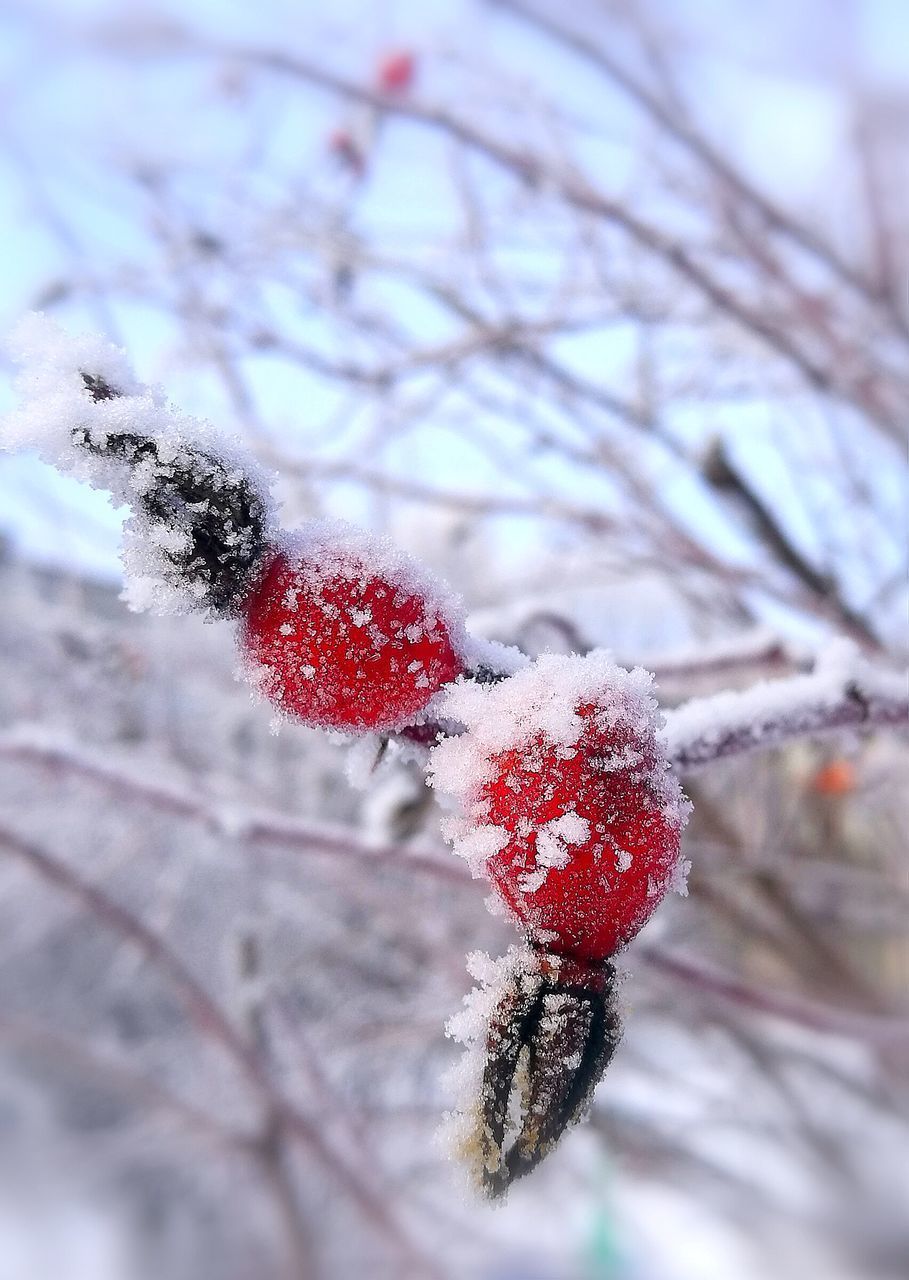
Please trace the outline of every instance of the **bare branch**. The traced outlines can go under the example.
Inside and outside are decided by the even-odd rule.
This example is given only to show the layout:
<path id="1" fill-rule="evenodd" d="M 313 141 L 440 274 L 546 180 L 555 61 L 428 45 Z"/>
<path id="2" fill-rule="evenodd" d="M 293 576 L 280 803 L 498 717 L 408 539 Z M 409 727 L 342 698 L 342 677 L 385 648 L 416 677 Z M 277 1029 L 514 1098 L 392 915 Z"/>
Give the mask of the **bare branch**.
<path id="1" fill-rule="evenodd" d="M 573 170 L 556 169 L 539 155 L 508 143 L 440 107 L 426 106 L 409 99 L 392 100 L 304 58 L 278 50 L 200 45 L 187 39 L 186 53 L 215 54 L 296 78 L 369 107 L 377 112 L 400 117 L 443 132 L 506 170 L 523 183 L 548 186 L 570 207 L 620 227 L 635 243 L 689 282 L 709 303 L 790 363 L 812 388 L 857 404 L 886 435 L 902 443 L 904 432 L 867 382 L 855 383 L 842 368 L 820 361 L 801 347 L 791 330 L 773 321 L 766 311 L 746 304 L 736 292 L 722 282 L 682 241 L 637 215 L 623 202 L 609 197 Z"/>
<path id="2" fill-rule="evenodd" d="M 768 226 L 806 250 L 830 269 L 841 282 L 848 284 L 873 305 L 888 301 L 876 284 L 852 264 L 842 258 L 835 248 L 812 227 L 800 222 L 759 189 L 693 125 L 689 116 L 679 111 L 677 102 L 664 103 L 615 59 L 603 46 L 522 0 L 485 0 L 491 7 L 503 10 L 552 38 L 602 72 L 659 125 L 664 132 L 693 156 L 739 199 L 756 211 Z M 905 318 L 888 306 L 888 311 L 908 338 L 909 326 Z"/>
<path id="3" fill-rule="evenodd" d="M 148 805 L 185 820 L 197 822 L 246 846 L 256 845 L 363 862 L 375 866 L 385 863 L 432 876 L 451 884 L 466 884 L 466 878 L 449 858 L 422 851 L 369 843 L 345 828 L 321 826 L 289 817 L 284 813 L 206 801 L 195 792 L 173 784 L 149 780 L 150 770 L 145 769 L 142 776 L 88 753 L 67 742 L 50 739 L 43 732 L 32 735 L 22 726 L 0 736 L 0 758 L 18 761 L 80 777 L 137 802 Z"/>
<path id="4" fill-rule="evenodd" d="M 652 946 L 641 945 L 635 948 L 634 954 L 655 970 L 683 983 L 712 1000 L 716 997 L 745 1009 L 793 1022 L 822 1033 L 849 1037 L 877 1047 L 909 1045 L 909 1020 L 897 1017 L 869 1016 L 844 1011 L 782 992 L 760 989 L 702 963 Z"/>

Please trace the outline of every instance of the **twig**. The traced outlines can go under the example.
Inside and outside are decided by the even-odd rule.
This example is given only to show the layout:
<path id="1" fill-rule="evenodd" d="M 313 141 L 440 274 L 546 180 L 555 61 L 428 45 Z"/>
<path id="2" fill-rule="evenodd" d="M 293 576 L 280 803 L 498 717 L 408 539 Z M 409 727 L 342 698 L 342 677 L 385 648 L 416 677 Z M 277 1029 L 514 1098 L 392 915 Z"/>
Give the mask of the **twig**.
<path id="1" fill-rule="evenodd" d="M 686 115 L 679 112 L 677 104 L 664 104 L 602 47 L 575 30 L 562 25 L 551 16 L 519 0 L 486 0 L 489 4 L 534 27 L 601 71 L 664 130 L 672 138 L 741 200 L 751 206 L 771 228 L 799 246 L 825 265 L 843 282 L 851 286 L 868 302 L 878 306 L 882 300 L 880 292 L 869 278 L 839 255 L 834 246 L 784 210 L 759 189 L 700 133 L 695 131 Z M 888 310 L 906 336 L 909 332 L 904 319 Z"/>
<path id="2" fill-rule="evenodd" d="M 237 806 L 219 805 L 175 784 L 150 780 L 146 769 L 143 776 L 104 761 L 65 741 L 49 739 L 43 732 L 32 733 L 25 726 L 0 735 L 0 757 L 70 774 L 186 820 L 198 822 L 209 829 L 240 841 L 245 847 L 257 845 L 360 861 L 374 866 L 386 864 L 436 877 L 452 885 L 470 883 L 448 856 L 384 845 L 375 845 L 362 840 L 346 828 L 322 826 L 296 819 L 283 813 L 258 809 L 238 810 Z"/>
<path id="3" fill-rule="evenodd" d="M 634 956 L 643 960 L 652 968 L 666 974 L 705 994 L 757 1012 L 787 1020 L 826 1034 L 841 1035 L 875 1045 L 909 1044 L 909 1020 L 851 1013 L 813 1002 L 783 992 L 762 990 L 720 971 L 653 946 L 635 947 Z"/>
<path id="4" fill-rule="evenodd" d="M 535 154 L 486 133 L 468 121 L 438 107 L 423 105 L 407 98 L 393 100 L 302 57 L 282 50 L 247 48 L 186 40 L 181 52 L 192 55 L 221 55 L 302 81 L 384 113 L 436 129 L 498 165 L 526 184 L 548 186 L 571 208 L 619 227 L 637 244 L 690 283 L 710 303 L 793 365 L 813 388 L 857 404 L 884 433 L 902 442 L 902 434 L 886 409 L 871 397 L 866 386 L 859 387 L 844 381 L 841 369 L 818 361 L 795 343 L 791 333 L 745 303 L 694 256 L 688 246 L 630 210 L 623 202 L 611 198 L 575 172 L 554 168 Z"/>
<path id="5" fill-rule="evenodd" d="M 791 538 L 782 521 L 746 475 L 733 461 L 723 440 L 717 439 L 712 445 L 703 467 L 704 477 L 714 489 L 729 496 L 744 513 L 759 540 L 767 547 L 776 562 L 788 569 L 815 598 L 822 609 L 827 606 L 837 618 L 840 625 L 863 644 L 877 650 L 881 648 L 880 641 L 861 614 L 844 600 L 833 577 L 817 569 Z"/>

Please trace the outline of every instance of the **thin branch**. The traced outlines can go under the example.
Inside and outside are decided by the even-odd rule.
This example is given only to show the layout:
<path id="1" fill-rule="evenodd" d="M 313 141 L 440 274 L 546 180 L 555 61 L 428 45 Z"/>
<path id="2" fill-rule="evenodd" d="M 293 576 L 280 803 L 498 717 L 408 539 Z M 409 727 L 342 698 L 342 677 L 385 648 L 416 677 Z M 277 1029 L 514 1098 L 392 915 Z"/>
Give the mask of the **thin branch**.
<path id="1" fill-rule="evenodd" d="M 677 104 L 664 104 L 603 48 L 577 31 L 564 26 L 550 15 L 519 0 L 485 0 L 491 5 L 537 29 L 601 71 L 681 146 L 741 200 L 751 206 L 772 229 L 799 246 L 825 265 L 843 282 L 851 286 L 868 302 L 878 306 L 882 300 L 881 292 L 867 276 L 841 257 L 833 246 L 774 202 L 758 188 L 700 133 L 693 128 L 687 116 L 679 112 Z M 909 332 L 905 319 L 888 306 L 888 313 L 907 337 Z"/>
<path id="2" fill-rule="evenodd" d="M 524 183 L 551 189 L 570 207 L 619 227 L 636 243 L 689 282 L 707 300 L 795 367 L 812 388 L 857 404 L 885 434 L 902 442 L 902 433 L 889 412 L 871 396 L 868 387 L 844 383 L 842 369 L 818 362 L 795 343 L 791 333 L 744 303 L 695 258 L 686 245 L 631 211 L 625 203 L 611 198 L 574 171 L 554 168 L 532 152 L 513 146 L 440 107 L 422 105 L 410 99 L 390 99 L 298 55 L 279 50 L 249 48 L 194 42 L 187 36 L 180 53 L 223 56 L 294 78 L 370 107 L 377 113 L 396 116 L 440 131 L 488 159 Z"/>
<path id="3" fill-rule="evenodd" d="M 847 1012 L 778 991 L 762 990 L 720 971 L 653 946 L 639 946 L 634 949 L 634 955 L 656 970 L 678 980 L 705 996 L 716 997 L 737 1006 L 799 1024 L 818 1032 L 852 1038 L 877 1046 L 892 1045 L 909 1045 L 909 1019 L 871 1016 Z"/>
<path id="4" fill-rule="evenodd" d="M 0 735 L 0 759 L 14 760 L 73 775 L 182 819 L 198 822 L 210 830 L 240 841 L 244 846 L 257 845 L 359 861 L 376 867 L 385 864 L 430 875 L 451 884 L 470 883 L 448 856 L 362 841 L 347 828 L 323 826 L 299 820 L 280 812 L 218 804 L 175 784 L 150 780 L 148 768 L 142 776 L 97 758 L 68 742 L 49 740 L 43 732 L 31 734 L 25 726 Z"/>
<path id="5" fill-rule="evenodd" d="M 768 549 L 776 562 L 788 569 L 817 601 L 822 609 L 828 607 L 837 618 L 840 625 L 863 644 L 877 650 L 883 647 L 864 617 L 844 600 L 832 575 L 818 570 L 792 539 L 777 514 L 731 457 L 724 441 L 718 438 L 710 448 L 703 469 L 704 478 L 716 490 L 729 496 L 743 512 L 757 537 Z"/>
<path id="6" fill-rule="evenodd" d="M 735 674 L 754 668 L 769 668 L 788 672 L 806 665 L 806 659 L 772 632 L 763 628 L 755 629 L 730 639 L 651 654 L 642 659 L 622 654 L 617 659 L 622 666 L 632 667 L 640 664 L 653 673 L 658 683 L 665 681 L 694 680 L 731 673 Z M 520 633 L 534 626 L 548 627 L 558 635 L 569 651 L 584 655 L 596 647 L 573 620 L 553 609 L 539 608 L 521 617 L 518 626 Z"/>

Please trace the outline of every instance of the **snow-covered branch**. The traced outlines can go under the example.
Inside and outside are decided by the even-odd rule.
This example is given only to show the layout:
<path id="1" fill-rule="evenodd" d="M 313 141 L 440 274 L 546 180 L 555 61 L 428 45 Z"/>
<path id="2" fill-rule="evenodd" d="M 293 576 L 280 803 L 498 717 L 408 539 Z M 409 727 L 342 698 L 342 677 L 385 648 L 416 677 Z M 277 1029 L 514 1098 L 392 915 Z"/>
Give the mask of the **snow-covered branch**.
<path id="1" fill-rule="evenodd" d="M 852 641 L 837 639 L 819 655 L 811 672 L 773 680 L 762 680 L 746 689 L 693 698 L 666 713 L 663 737 L 669 760 L 678 771 L 686 773 L 719 760 L 757 750 L 768 750 L 799 739 L 811 739 L 842 730 L 870 731 L 876 728 L 909 729 L 909 674 L 885 670 L 865 661 Z M 428 721 L 402 731 L 401 736 L 418 747 L 429 747 L 441 736 L 457 732 L 456 726 Z M 713 659 L 708 652 L 703 669 L 712 670 Z M 676 669 L 692 672 L 699 670 L 694 663 Z M 786 653 L 778 642 L 772 649 L 774 655 Z M 718 670 L 727 664 L 725 656 L 719 660 Z M 660 673 L 669 670 L 659 663 Z"/>
<path id="2" fill-rule="evenodd" d="M 848 729 L 867 730 L 877 727 L 909 728 L 909 682 L 906 675 L 882 671 L 863 661 L 850 643 L 837 640 L 819 658 L 812 673 L 771 681 L 762 681 L 749 689 L 693 699 L 667 714 L 664 736 L 670 758 L 677 769 L 684 773 L 733 755 L 777 747 L 791 741 Z"/>

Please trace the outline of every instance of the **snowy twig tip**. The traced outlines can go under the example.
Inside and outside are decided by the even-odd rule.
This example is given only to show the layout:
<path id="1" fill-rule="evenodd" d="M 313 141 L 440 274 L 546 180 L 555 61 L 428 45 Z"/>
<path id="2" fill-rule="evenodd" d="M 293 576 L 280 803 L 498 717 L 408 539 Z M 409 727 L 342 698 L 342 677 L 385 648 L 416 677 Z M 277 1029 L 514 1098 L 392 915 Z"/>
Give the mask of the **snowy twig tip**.
<path id="1" fill-rule="evenodd" d="M 123 351 L 97 334 L 71 335 L 46 316 L 36 313 L 25 317 L 11 334 L 9 348 L 22 369 L 14 384 L 21 404 L 6 419 L 2 438 L 7 449 L 35 449 L 42 458 L 61 471 L 109 492 L 117 502 L 133 508 L 123 554 L 130 605 L 162 612 L 201 611 L 219 615 L 233 613 L 260 570 L 272 523 L 268 482 L 253 459 L 203 421 L 189 417 L 168 403 L 161 392 L 139 383 Z"/>

